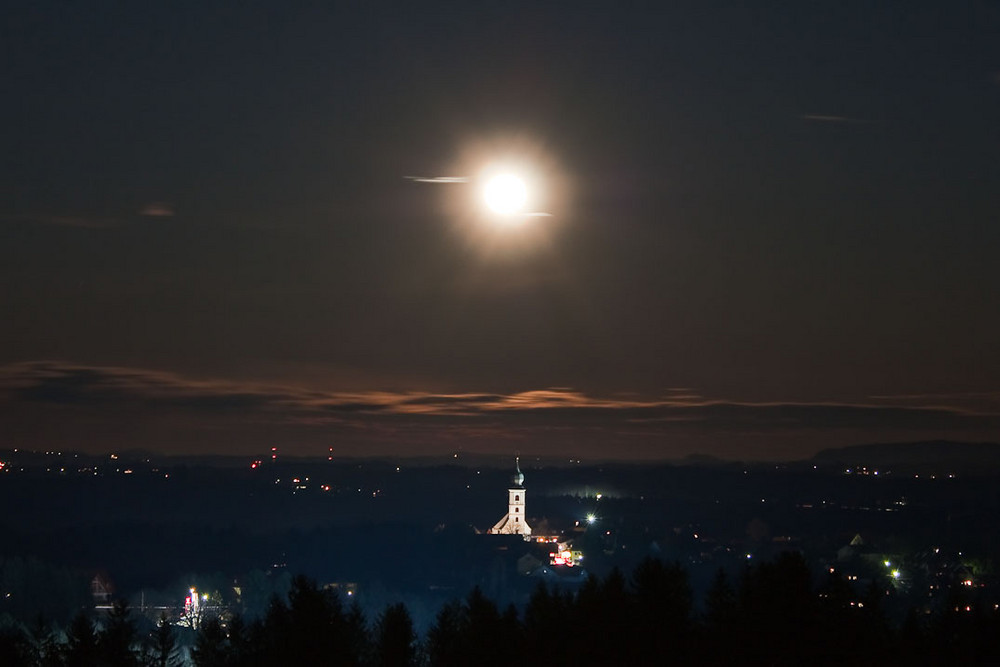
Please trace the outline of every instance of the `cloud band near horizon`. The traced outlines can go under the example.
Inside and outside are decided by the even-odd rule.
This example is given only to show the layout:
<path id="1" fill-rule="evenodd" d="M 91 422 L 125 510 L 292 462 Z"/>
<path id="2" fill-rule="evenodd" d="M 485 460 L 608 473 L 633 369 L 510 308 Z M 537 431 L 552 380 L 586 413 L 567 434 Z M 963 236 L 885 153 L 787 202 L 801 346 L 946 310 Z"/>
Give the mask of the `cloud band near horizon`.
<path id="1" fill-rule="evenodd" d="M 304 453 L 323 451 L 332 439 L 353 454 L 398 452 L 431 454 L 439 446 L 460 444 L 467 449 L 490 449 L 516 441 L 523 447 L 571 453 L 576 446 L 594 455 L 606 446 L 613 458 L 665 458 L 704 451 L 724 457 L 728 451 L 747 458 L 771 458 L 773 453 L 746 451 L 764 442 L 831 443 L 835 437 L 885 439 L 908 437 L 986 438 L 1000 426 L 1000 394 L 945 395 L 878 397 L 859 402 L 751 402 L 701 396 L 689 389 L 655 397 L 594 396 L 568 388 L 543 388 L 510 393 L 439 393 L 415 391 L 328 392 L 287 385 L 196 379 L 161 371 L 45 360 L 13 363 L 0 367 L 0 425 L 4 425 L 0 447 L 29 446 L 36 435 L 47 446 L 91 450 L 101 441 L 107 449 L 141 448 L 219 453 L 244 453 L 259 447 L 262 436 L 292 443 Z"/>

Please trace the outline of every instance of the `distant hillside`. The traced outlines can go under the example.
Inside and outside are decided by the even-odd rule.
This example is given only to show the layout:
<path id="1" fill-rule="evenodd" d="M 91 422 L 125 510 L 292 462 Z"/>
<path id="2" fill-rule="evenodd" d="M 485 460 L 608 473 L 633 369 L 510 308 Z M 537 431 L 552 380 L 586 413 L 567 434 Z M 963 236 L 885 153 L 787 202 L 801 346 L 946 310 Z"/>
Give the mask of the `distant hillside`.
<path id="1" fill-rule="evenodd" d="M 707 454 L 700 454 L 696 453 L 688 455 L 679 461 L 680 465 L 697 466 L 724 466 L 731 465 L 735 462 L 729 460 L 723 459 Z"/>
<path id="2" fill-rule="evenodd" d="M 946 441 L 938 441 L 869 444 L 822 450 L 813 457 L 814 462 L 827 465 L 840 464 L 847 466 L 860 466 L 888 468 L 904 471 L 951 472 L 985 472 L 1000 469 L 1000 443 L 977 443 Z"/>

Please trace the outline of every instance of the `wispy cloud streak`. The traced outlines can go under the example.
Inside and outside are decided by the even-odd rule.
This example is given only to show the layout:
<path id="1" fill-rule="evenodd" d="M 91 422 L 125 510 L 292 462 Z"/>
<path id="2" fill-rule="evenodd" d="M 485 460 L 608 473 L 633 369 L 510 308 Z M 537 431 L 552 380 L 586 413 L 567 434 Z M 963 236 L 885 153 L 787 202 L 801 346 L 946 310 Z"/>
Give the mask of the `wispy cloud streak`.
<path id="1" fill-rule="evenodd" d="M 75 215 L 56 215 L 41 214 L 37 215 L 20 215 L 2 216 L 3 220 L 11 222 L 88 229 L 106 229 L 119 226 L 122 222 L 116 218 Z"/>
<path id="2" fill-rule="evenodd" d="M 418 176 L 404 176 L 403 178 L 414 182 L 444 184 L 456 184 L 467 183 L 471 180 L 467 177 L 461 176 L 436 176 L 432 177 Z"/>
<path id="3" fill-rule="evenodd" d="M 140 209 L 139 214 L 145 217 L 156 217 L 160 218 L 167 217 L 171 217 L 175 215 L 175 211 L 172 205 L 164 202 L 151 202 Z"/>
<path id="4" fill-rule="evenodd" d="M 838 115 L 822 114 L 800 114 L 799 118 L 804 120 L 828 123 L 864 124 L 871 124 L 873 121 L 866 119 L 856 118 Z"/>

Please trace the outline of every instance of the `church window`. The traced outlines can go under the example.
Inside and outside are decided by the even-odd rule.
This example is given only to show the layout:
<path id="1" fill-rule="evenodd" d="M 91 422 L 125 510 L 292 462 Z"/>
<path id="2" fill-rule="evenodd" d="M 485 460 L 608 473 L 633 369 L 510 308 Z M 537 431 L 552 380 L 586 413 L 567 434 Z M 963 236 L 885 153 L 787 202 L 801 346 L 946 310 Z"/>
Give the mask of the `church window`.
<path id="1" fill-rule="evenodd" d="M 519 522 L 519 517 L 515 517 L 515 522 Z"/>
<path id="2" fill-rule="evenodd" d="M 515 495 L 515 499 L 514 497 L 515 502 L 518 502 L 519 500 L 519 495 Z"/>
<path id="3" fill-rule="evenodd" d="M 519 507 L 515 507 L 515 513 L 519 513 Z"/>

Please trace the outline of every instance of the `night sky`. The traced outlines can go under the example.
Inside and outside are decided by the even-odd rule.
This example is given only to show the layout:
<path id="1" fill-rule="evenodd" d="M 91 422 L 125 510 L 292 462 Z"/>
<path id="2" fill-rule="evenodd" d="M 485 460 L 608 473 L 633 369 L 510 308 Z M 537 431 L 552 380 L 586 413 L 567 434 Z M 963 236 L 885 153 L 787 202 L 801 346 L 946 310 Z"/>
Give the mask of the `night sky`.
<path id="1" fill-rule="evenodd" d="M 822 447 L 924 439 L 997 440 L 1000 436 L 1000 10 L 998 2 L 820 2 L 518 3 L 209 2 L 6 2 L 0 32 L 0 448 L 253 454 L 275 445 L 292 454 L 427 455 L 465 450 L 592 458 L 670 458 L 698 454 L 750 459 L 807 457 Z M 498 159 L 524 167 L 543 215 L 501 225 L 483 211 L 476 175 Z M 425 183 L 404 177 L 462 176 L 468 183 Z"/>

